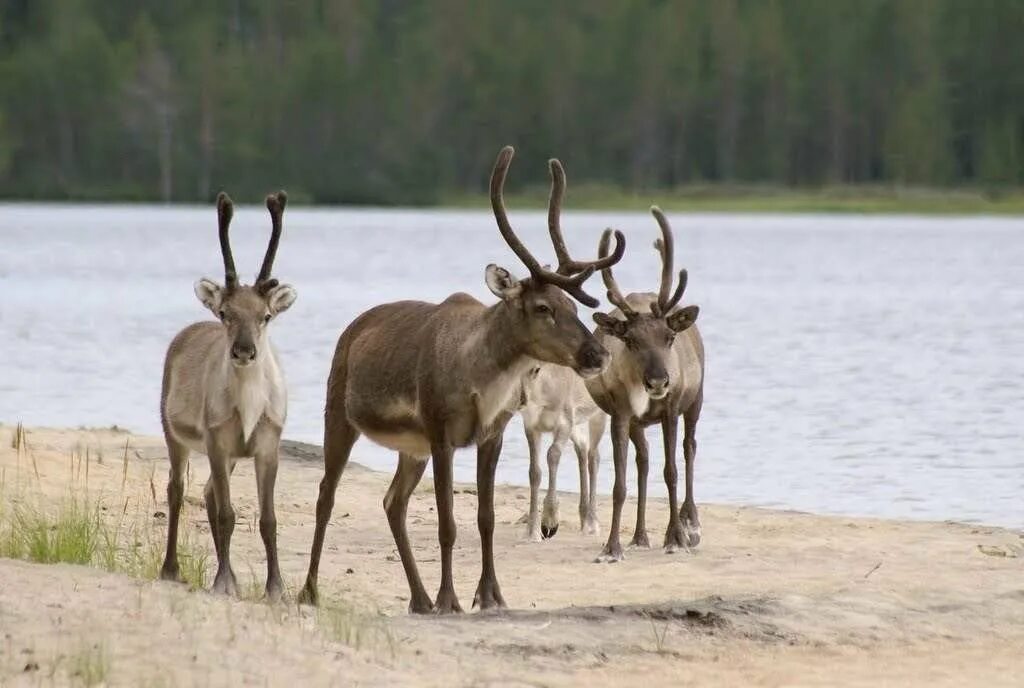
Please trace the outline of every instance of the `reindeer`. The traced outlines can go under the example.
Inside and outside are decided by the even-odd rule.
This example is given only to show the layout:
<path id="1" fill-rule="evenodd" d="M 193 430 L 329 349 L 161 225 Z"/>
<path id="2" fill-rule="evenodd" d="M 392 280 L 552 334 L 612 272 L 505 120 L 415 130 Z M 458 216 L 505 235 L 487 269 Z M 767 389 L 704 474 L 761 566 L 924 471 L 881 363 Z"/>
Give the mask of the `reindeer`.
<path id="1" fill-rule="evenodd" d="M 598 446 L 606 426 L 606 417 L 590 397 L 582 378 L 569 369 L 561 366 L 543 364 L 532 370 L 524 380 L 522 418 L 530 453 L 530 507 L 526 518 L 528 539 L 536 542 L 553 537 L 559 526 L 557 475 L 562 450 L 567 440 L 571 439 L 578 459 L 580 486 L 579 514 L 581 531 L 589 535 L 598 535 L 599 527 L 596 515 L 596 478 L 600 460 Z M 543 433 L 552 433 L 552 441 L 547 451 L 548 487 L 541 517 L 538 501 L 541 476 L 539 443 Z"/>
<path id="2" fill-rule="evenodd" d="M 513 232 L 505 211 L 502 190 L 514 149 L 508 146 L 499 153 L 490 180 L 490 198 L 500 234 L 530 273 L 520 281 L 508 270 L 493 264 L 486 266 L 486 284 L 499 301 L 487 307 L 466 293 L 456 293 L 439 304 L 405 301 L 376 306 L 356 318 L 340 336 L 329 374 L 325 416 L 325 474 L 320 484 L 309 570 L 299 601 L 318 604 L 317 576 L 326 528 L 333 507 L 336 489 L 355 441 L 362 433 L 378 444 L 399 452 L 398 466 L 383 503 L 410 588 L 410 613 L 453 613 L 462 611 L 453 586 L 452 551 L 456 536 L 452 478 L 454 449 L 477 444 L 478 526 L 482 543 L 482 571 L 473 604 L 483 609 L 506 606 L 496 577 L 493 554 L 494 507 L 493 488 L 504 429 L 519 403 L 522 377 L 538 360 L 568 367 L 587 378 L 602 372 L 610 356 L 578 318 L 575 305 L 566 295 L 592 308 L 599 302 L 581 289 L 593 272 L 619 261 L 626 245 L 620 232 L 616 236 L 616 251 L 600 260 L 581 262 L 569 258 L 557 222 L 548 226 L 560 263 L 555 271 L 543 267 Z M 428 456 L 432 458 L 441 554 L 441 583 L 436 599 L 431 602 L 418 572 L 406 528 L 407 504 L 425 469 Z M 564 173 L 558 160 L 551 160 L 552 188 L 548 214 L 558 219 L 564 188 Z"/>
<path id="3" fill-rule="evenodd" d="M 680 548 L 695 547 L 700 542 L 701 529 L 693 493 L 693 472 L 696 447 L 695 432 L 702 405 L 705 357 L 703 343 L 695 324 L 699 309 L 694 305 L 676 309 L 687 284 L 687 270 L 680 270 L 678 283 L 673 293 L 673 235 L 667 219 L 658 207 L 650 208 L 660 228 L 662 237 L 654 243 L 662 262 L 660 292 L 623 296 L 609 266 L 601 271 L 610 302 L 618 308 L 612 314 L 595 313 L 597 339 L 612 353 L 612 363 L 604 372 L 587 380 L 585 385 L 598 406 L 610 415 L 614 462 L 613 514 L 608 539 L 597 561 L 614 562 L 624 559 L 619 537 L 621 512 L 625 496 L 627 441 L 632 440 L 635 448 L 638 477 L 638 504 L 637 519 L 631 546 L 650 547 L 645 524 L 648 448 L 643 429 L 658 422 L 662 426 L 665 454 L 664 477 L 668 489 L 670 515 L 663 545 L 668 553 Z M 677 501 L 676 439 L 680 414 L 684 420 L 685 497 L 680 510 Z M 599 246 L 599 257 L 607 254 L 611 231 L 606 229 Z"/>
<path id="4" fill-rule="evenodd" d="M 281 368 L 266 331 L 271 320 L 294 304 L 297 291 L 270 276 L 278 245 L 287 198 L 284 191 L 267 196 L 266 204 L 272 218 L 272 233 L 261 268 L 253 286 L 239 284 L 227 233 L 234 211 L 230 198 L 222 191 L 217 200 L 220 245 L 225 268 L 225 286 L 204 278 L 195 283 L 196 296 L 220 321 L 194 323 L 183 330 L 172 340 L 165 359 L 161 403 L 161 417 L 170 460 L 168 489 L 169 515 L 167 550 L 161 573 L 163 579 L 178 580 L 177 535 L 184 488 L 183 475 L 191 449 L 209 456 L 210 476 L 205 488 L 206 509 L 218 559 L 218 567 L 212 591 L 237 595 L 237 582 L 229 560 L 230 542 L 236 519 L 230 500 L 230 477 L 238 458 L 254 457 L 260 512 L 259 528 L 267 556 L 266 596 L 273 601 L 279 599 L 283 588 L 278 562 L 274 492 L 280 438 L 286 415 L 286 388 Z"/>

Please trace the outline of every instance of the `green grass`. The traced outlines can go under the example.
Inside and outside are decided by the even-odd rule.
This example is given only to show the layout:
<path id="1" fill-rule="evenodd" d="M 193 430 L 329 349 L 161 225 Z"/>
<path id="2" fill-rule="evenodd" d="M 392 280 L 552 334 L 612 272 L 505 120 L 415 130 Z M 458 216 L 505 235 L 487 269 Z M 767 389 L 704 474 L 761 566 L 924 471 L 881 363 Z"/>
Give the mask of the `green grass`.
<path id="1" fill-rule="evenodd" d="M 146 580 L 157 579 L 163 561 L 165 541 L 162 529 L 152 526 L 142 526 L 139 519 L 129 525 L 124 524 L 127 508 L 122 510 L 121 516 L 115 523 L 103 515 L 101 502 L 71 495 L 55 506 L 48 508 L 23 501 L 11 505 L 4 499 L 0 504 L 0 556 L 46 564 L 62 563 L 88 565 Z M 198 544 L 191 530 L 182 527 L 179 531 L 179 566 L 183 579 L 193 590 L 205 587 L 207 580 L 208 548 Z"/>
<path id="2" fill-rule="evenodd" d="M 110 671 L 110 662 L 109 655 L 104 644 L 98 643 L 82 647 L 78 652 L 68 657 L 66 669 L 68 674 L 76 685 L 81 685 L 87 688 L 102 684 L 106 681 Z"/>
<path id="3" fill-rule="evenodd" d="M 587 183 L 574 186 L 569 183 L 565 208 L 576 210 L 608 210 L 645 211 L 654 203 L 666 211 L 681 212 L 902 214 L 981 214 L 1014 215 L 1024 214 L 1024 189 L 945 189 L 871 186 L 839 186 L 814 189 L 798 189 L 753 185 L 697 185 L 668 189 L 629 191 L 609 185 Z M 537 186 L 507 195 L 505 204 L 510 208 L 547 208 L 549 189 Z M 465 208 L 490 208 L 485 192 L 447 196 L 441 205 Z"/>
<path id="4" fill-rule="evenodd" d="M 394 658 L 396 650 L 395 640 L 383 617 L 358 608 L 345 601 L 334 599 L 323 601 L 316 611 L 318 627 L 327 638 L 359 650 L 368 649 L 378 651 L 385 650 Z"/>

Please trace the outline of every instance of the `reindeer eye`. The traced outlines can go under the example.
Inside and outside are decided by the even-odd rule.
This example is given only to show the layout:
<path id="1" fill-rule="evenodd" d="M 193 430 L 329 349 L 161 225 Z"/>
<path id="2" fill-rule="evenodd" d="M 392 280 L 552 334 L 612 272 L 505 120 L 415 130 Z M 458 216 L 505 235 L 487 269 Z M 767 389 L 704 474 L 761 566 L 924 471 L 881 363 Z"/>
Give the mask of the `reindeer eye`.
<path id="1" fill-rule="evenodd" d="M 226 310 L 221 309 L 218 314 L 219 318 L 223 321 L 227 322 L 227 315 L 225 311 Z"/>
<path id="2" fill-rule="evenodd" d="M 548 315 L 552 314 L 552 309 L 548 305 L 544 304 L 537 304 L 534 308 L 534 312 L 538 315 Z"/>
<path id="3" fill-rule="evenodd" d="M 269 313 L 265 315 L 263 321 L 265 324 L 270 322 L 272 316 Z"/>

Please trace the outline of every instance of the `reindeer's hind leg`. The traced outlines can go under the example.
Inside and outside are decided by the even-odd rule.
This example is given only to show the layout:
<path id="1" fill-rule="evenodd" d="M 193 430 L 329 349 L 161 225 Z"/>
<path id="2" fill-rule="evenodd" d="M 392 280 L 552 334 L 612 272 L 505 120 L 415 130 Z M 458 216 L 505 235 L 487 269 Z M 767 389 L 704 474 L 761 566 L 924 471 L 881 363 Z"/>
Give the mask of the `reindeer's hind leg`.
<path id="1" fill-rule="evenodd" d="M 316 507 L 316 523 L 307 576 L 304 586 L 298 597 L 298 602 L 315 605 L 319 604 L 319 597 L 317 585 L 318 571 L 327 525 L 333 509 L 337 486 L 349 458 L 352 447 L 360 434 L 346 417 L 344 409 L 333 409 L 329 407 L 325 425 L 324 455 L 325 471 L 319 487 L 319 494 Z"/>
<path id="2" fill-rule="evenodd" d="M 166 553 L 160 576 L 164 580 L 181 581 L 177 555 L 177 537 L 184 490 L 184 473 L 190 453 L 188 447 L 175 440 L 169 432 L 165 431 L 170 467 L 167 491 L 169 509 Z"/>
<path id="3" fill-rule="evenodd" d="M 636 524 L 633 537 L 630 543 L 630 547 L 639 547 L 646 548 L 650 547 L 645 520 L 647 486 L 649 467 L 649 450 L 643 427 L 639 423 L 634 421 L 630 428 L 630 437 L 634 446 L 636 454 L 638 493 Z"/>
<path id="4" fill-rule="evenodd" d="M 581 530 L 588 535 L 598 535 L 600 531 L 599 522 L 597 516 L 597 479 L 600 460 L 599 447 L 600 440 L 604 433 L 607 421 L 607 417 L 604 413 L 598 412 L 592 415 L 588 422 L 587 465 L 588 478 L 587 483 L 588 491 L 584 505 L 584 496 L 582 491 L 583 479 L 581 475 Z"/>
<path id="5" fill-rule="evenodd" d="M 398 467 L 384 499 L 384 506 L 390 527 L 397 546 L 410 588 L 411 596 L 409 607 L 409 612 L 422 614 L 432 612 L 433 605 L 420 577 L 410 543 L 407 531 L 406 518 L 408 502 L 413 491 L 421 479 L 427 464 L 427 458 L 417 458 L 400 452 Z"/>
<path id="6" fill-rule="evenodd" d="M 701 527 L 693 493 L 693 483 L 696 446 L 695 433 L 702 405 L 702 391 L 697 399 L 684 413 L 684 447 L 685 469 L 685 496 L 680 512 L 680 517 L 682 521 L 684 542 L 690 547 L 696 547 L 701 541 Z"/>

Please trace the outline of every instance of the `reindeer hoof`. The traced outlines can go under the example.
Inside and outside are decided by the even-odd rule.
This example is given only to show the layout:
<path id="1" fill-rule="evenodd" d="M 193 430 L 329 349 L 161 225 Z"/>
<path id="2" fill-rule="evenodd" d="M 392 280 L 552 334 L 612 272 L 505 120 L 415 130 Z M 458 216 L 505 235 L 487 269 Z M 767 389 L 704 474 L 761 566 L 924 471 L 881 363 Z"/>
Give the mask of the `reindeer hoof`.
<path id="1" fill-rule="evenodd" d="M 473 607 L 477 607 L 482 611 L 493 609 L 501 609 L 506 608 L 506 604 L 496 581 L 492 581 L 488 582 L 481 580 L 478 586 L 473 603 Z"/>
<path id="2" fill-rule="evenodd" d="M 695 527 L 689 523 L 686 523 L 683 528 L 683 536 L 685 543 L 688 548 L 694 548 L 698 546 L 701 541 L 701 529 L 699 525 Z"/>
<path id="3" fill-rule="evenodd" d="M 560 524 L 556 523 L 551 526 L 541 525 L 541 532 L 543 539 L 549 539 L 555 536 Z"/>
<path id="4" fill-rule="evenodd" d="M 424 598 L 420 600 L 412 599 L 410 602 L 408 610 L 410 614 L 417 614 L 422 615 L 434 613 L 434 607 L 429 598 Z"/>
<path id="5" fill-rule="evenodd" d="M 646 531 L 636 531 L 629 545 L 630 549 L 650 549 L 650 544 L 648 535 Z"/>
<path id="6" fill-rule="evenodd" d="M 160 579 L 165 581 L 181 583 L 185 582 L 182 576 L 176 563 L 172 566 L 165 564 L 161 570 L 160 575 Z"/>
<path id="7" fill-rule="evenodd" d="M 460 605 L 454 590 L 443 590 L 439 592 L 433 608 L 433 613 L 440 615 L 451 614 L 462 614 L 463 610 Z"/>
<path id="8" fill-rule="evenodd" d="M 211 592 L 218 594 L 222 594 L 234 597 L 238 596 L 237 583 L 233 572 L 218 574 L 215 579 L 212 587 Z"/>
<path id="9" fill-rule="evenodd" d="M 616 563 L 624 560 L 624 555 L 621 546 L 617 544 L 614 546 L 606 546 L 599 555 L 595 558 L 594 563 Z"/>
<path id="10" fill-rule="evenodd" d="M 600 526 L 596 520 L 586 520 L 581 523 L 581 533 L 588 536 L 596 536 L 600 534 Z"/>
<path id="11" fill-rule="evenodd" d="M 303 604 L 311 606 L 319 606 L 319 595 L 316 585 L 307 580 L 305 585 L 297 597 L 297 601 L 299 604 Z"/>

